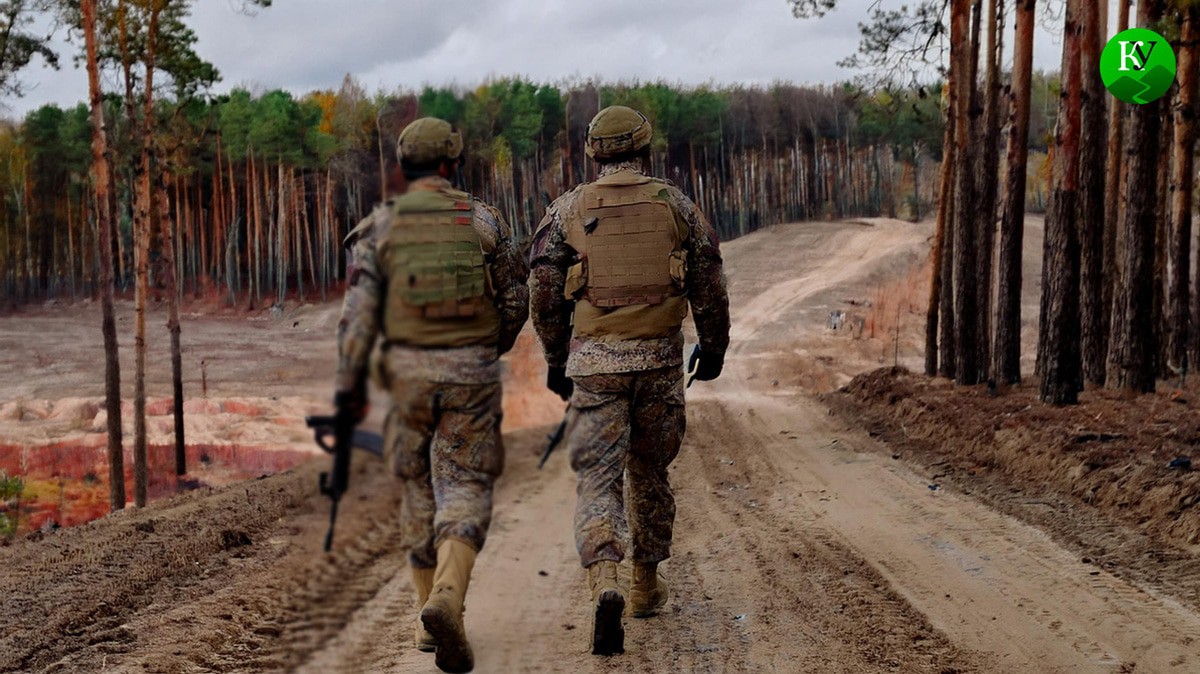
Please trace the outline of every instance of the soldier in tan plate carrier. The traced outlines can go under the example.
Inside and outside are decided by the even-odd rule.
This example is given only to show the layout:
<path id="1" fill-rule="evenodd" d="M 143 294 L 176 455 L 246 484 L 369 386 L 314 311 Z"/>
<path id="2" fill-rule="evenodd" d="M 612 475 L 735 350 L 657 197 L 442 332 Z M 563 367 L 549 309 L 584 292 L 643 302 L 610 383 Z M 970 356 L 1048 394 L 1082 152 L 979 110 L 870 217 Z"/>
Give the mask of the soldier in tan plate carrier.
<path id="1" fill-rule="evenodd" d="M 443 119 L 425 118 L 414 121 L 400 135 L 396 154 L 410 188 L 404 194 L 380 204 L 347 238 L 353 261 L 339 329 L 339 359 L 334 402 L 340 413 L 360 419 L 366 414 L 365 377 L 374 343 L 382 337 L 381 380 L 394 400 L 385 425 L 385 449 L 390 467 L 403 483 L 401 522 L 420 609 L 416 635 L 418 649 L 436 652 L 436 666 L 447 672 L 470 672 L 474 663 L 462 620 L 464 600 L 476 555 L 484 544 L 491 518 L 493 485 L 502 470 L 500 355 L 511 349 L 528 315 L 527 265 L 514 244 L 511 230 L 495 209 L 453 187 L 450 181 L 457 173 L 463 144 L 459 133 Z"/>
<path id="2" fill-rule="evenodd" d="M 621 653 L 625 646 L 621 620 L 627 601 L 618 579 L 618 564 L 629 555 L 633 564 L 628 610 L 636 618 L 653 616 L 668 600 L 668 587 L 657 565 L 669 556 L 675 510 L 667 469 L 679 452 L 685 428 L 682 324 L 690 305 L 701 341 L 696 379 L 711 380 L 720 375 L 729 337 L 728 299 L 717 236 L 694 203 L 672 184 L 644 174 L 653 129 L 645 116 L 631 108 L 616 106 L 601 110 L 589 124 L 586 151 L 600 165 L 599 178 L 560 197 L 549 208 L 537 230 L 531 252 L 531 304 L 533 320 L 549 365 L 548 386 L 571 404 L 567 445 L 577 478 L 576 541 L 593 599 L 592 651 L 597 654 Z"/>

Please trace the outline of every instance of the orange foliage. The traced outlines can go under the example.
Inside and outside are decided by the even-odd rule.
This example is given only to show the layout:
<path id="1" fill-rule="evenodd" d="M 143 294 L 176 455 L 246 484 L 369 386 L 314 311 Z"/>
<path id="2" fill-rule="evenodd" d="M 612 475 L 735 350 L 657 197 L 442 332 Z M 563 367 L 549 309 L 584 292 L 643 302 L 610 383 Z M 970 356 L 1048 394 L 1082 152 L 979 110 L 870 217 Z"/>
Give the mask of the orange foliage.
<path id="1" fill-rule="evenodd" d="M 318 91 L 311 94 L 312 98 L 322 110 L 322 118 L 319 125 L 319 131 L 328 135 L 333 135 L 334 131 L 333 121 L 334 115 L 334 110 L 338 99 L 337 94 L 331 91 Z"/>
<path id="2" fill-rule="evenodd" d="M 84 446 L 77 443 L 62 443 L 40 447 L 0 445 L 0 471 L 24 478 L 26 486 L 19 503 L 19 533 L 34 531 L 53 522 L 62 527 L 81 524 L 108 514 L 108 472 L 105 448 Z M 181 478 L 174 475 L 173 445 L 152 445 L 148 447 L 149 493 L 151 501 L 204 485 L 204 480 L 215 480 L 219 483 L 248 479 L 281 472 L 312 458 L 311 454 L 262 446 L 248 446 L 199 444 L 187 446 L 187 461 L 193 472 Z M 132 482 L 132 456 L 126 456 L 126 482 Z"/>

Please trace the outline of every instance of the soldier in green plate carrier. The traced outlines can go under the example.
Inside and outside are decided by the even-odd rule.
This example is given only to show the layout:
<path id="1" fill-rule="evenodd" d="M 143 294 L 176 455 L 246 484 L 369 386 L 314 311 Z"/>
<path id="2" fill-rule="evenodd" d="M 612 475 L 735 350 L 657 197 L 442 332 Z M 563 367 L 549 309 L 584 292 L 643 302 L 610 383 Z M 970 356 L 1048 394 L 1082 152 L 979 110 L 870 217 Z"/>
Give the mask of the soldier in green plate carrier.
<path id="1" fill-rule="evenodd" d="M 671 183 L 644 175 L 652 132 L 650 123 L 639 111 L 615 105 L 599 112 L 589 125 L 585 152 L 600 164 L 599 178 L 560 197 L 549 208 L 536 233 L 531 251 L 531 305 L 533 321 L 549 364 L 548 387 L 570 402 L 572 416 L 566 445 L 577 477 L 576 542 L 582 565 L 587 569 L 593 612 L 592 650 L 598 655 L 624 652 L 622 615 L 626 607 L 635 619 L 654 615 L 668 600 L 668 587 L 657 565 L 669 557 L 675 508 L 667 469 L 679 452 L 685 428 L 682 322 L 691 306 L 701 343 L 695 378 L 709 381 L 720 375 L 729 338 L 728 298 L 717 236 L 693 202 Z M 632 582 L 628 602 L 618 581 L 618 564 L 628 555 L 632 560 Z"/>
<path id="2" fill-rule="evenodd" d="M 511 229 L 495 209 L 451 186 L 461 161 L 462 137 L 447 121 L 424 117 L 408 125 L 399 136 L 397 158 L 409 186 L 404 194 L 381 203 L 346 239 L 353 253 L 339 331 L 339 360 L 335 389 L 335 407 L 361 420 L 366 412 L 365 380 L 372 348 L 382 338 L 378 375 L 394 401 L 385 423 L 385 450 L 389 466 L 403 483 L 401 523 L 420 611 L 415 638 L 419 649 L 436 652 L 436 666 L 447 672 L 471 671 L 474 658 L 463 625 L 464 599 L 477 553 L 483 547 L 491 519 L 493 485 L 502 470 L 500 355 L 511 349 L 528 315 L 528 268 L 513 241 Z"/>

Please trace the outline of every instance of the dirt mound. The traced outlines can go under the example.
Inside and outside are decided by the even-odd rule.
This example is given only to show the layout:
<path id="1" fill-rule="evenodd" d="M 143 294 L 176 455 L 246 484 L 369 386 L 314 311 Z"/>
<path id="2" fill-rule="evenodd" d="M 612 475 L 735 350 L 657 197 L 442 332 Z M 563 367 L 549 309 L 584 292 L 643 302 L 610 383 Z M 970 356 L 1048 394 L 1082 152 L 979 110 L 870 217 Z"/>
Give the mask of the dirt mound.
<path id="1" fill-rule="evenodd" d="M 912 378 L 907 370 L 903 368 L 891 367 L 876 370 L 856 376 L 841 391 L 863 402 L 893 405 L 902 399 L 912 397 L 914 391 L 910 385 Z"/>
<path id="2" fill-rule="evenodd" d="M 90 421 L 98 414 L 99 404 L 95 401 L 82 398 L 67 398 L 53 403 L 48 415 L 49 419 L 72 421 Z"/>
<path id="3" fill-rule="evenodd" d="M 122 625 L 139 608 L 174 592 L 189 597 L 214 567 L 229 565 L 229 558 L 273 527 L 280 517 L 313 499 L 316 465 L 222 491 L 203 490 L 137 511 L 126 511 L 40 540 L 16 542 L 5 552 L 6 566 L 15 571 L 0 579 L 0 591 L 7 599 L 8 628 L 0 638 L 0 671 L 30 671 L 49 667 L 62 656 L 90 645 L 104 645 L 108 652 L 121 652 L 138 639 Z M 57 664 L 64 671 L 75 671 L 71 665 Z M 362 481 L 364 473 L 360 466 L 356 476 Z"/>
<path id="4" fill-rule="evenodd" d="M 1200 471 L 1185 469 L 1188 458 L 1200 462 L 1195 450 L 1200 444 L 1200 415 L 1192 397 L 1174 393 L 1127 398 L 1109 391 L 1085 391 L 1078 406 L 1056 407 L 1040 404 L 1034 387 L 1022 385 L 992 396 L 984 386 L 966 389 L 914 375 L 906 370 L 888 368 L 857 376 L 842 393 L 898 426 L 908 437 L 933 442 L 957 469 L 969 472 L 998 471 L 1021 483 L 1044 485 L 1144 531 L 1164 543 L 1200 550 L 1200 479 Z"/>

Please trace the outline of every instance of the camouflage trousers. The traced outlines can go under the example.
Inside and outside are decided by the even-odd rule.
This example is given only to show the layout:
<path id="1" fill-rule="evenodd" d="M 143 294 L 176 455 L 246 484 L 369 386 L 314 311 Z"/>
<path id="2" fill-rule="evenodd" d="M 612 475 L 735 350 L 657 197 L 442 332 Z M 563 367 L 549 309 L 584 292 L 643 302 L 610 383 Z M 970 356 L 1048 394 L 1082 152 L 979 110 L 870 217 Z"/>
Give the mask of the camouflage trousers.
<path id="1" fill-rule="evenodd" d="M 641 563 L 659 562 L 669 557 L 676 506 L 668 480 L 668 468 L 680 450 L 686 423 L 682 369 L 674 366 L 639 372 L 589 375 L 573 378 L 575 385 L 571 403 L 573 417 L 568 440 L 572 466 L 577 475 L 576 544 L 583 567 L 602 560 L 620 561 L 626 557 L 626 539 L 631 543 L 631 559 Z"/>
<path id="2" fill-rule="evenodd" d="M 401 512 L 402 542 L 409 551 L 409 562 L 413 568 L 436 568 L 436 545 L 448 538 L 461 540 L 479 551 L 483 547 L 491 520 L 493 485 L 503 468 L 504 450 L 500 433 L 501 415 L 501 383 L 475 384 L 453 384 L 401 379 L 392 382 L 393 407 L 386 418 L 384 432 L 388 464 L 404 485 Z"/>

